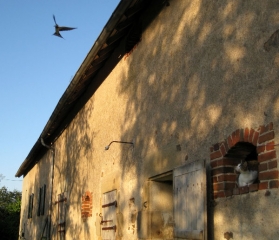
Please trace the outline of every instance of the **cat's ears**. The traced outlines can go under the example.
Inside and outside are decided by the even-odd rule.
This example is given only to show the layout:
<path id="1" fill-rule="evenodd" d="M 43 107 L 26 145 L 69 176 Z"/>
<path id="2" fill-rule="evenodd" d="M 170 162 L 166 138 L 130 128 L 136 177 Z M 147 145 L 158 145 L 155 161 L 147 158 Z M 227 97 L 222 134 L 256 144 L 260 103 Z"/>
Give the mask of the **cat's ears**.
<path id="1" fill-rule="evenodd" d="M 247 167 L 247 161 L 246 161 L 242 159 L 241 161 L 241 165 L 244 167 Z"/>

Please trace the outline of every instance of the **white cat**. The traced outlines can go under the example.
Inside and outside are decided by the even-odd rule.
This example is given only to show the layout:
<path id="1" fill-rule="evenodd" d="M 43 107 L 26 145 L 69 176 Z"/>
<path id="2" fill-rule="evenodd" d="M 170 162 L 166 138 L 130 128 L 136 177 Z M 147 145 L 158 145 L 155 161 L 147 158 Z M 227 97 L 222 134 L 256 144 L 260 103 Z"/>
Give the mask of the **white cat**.
<path id="1" fill-rule="evenodd" d="M 242 162 L 235 167 L 235 171 L 239 172 L 240 173 L 238 177 L 237 182 L 239 187 L 248 186 L 254 183 L 258 176 L 258 172 L 253 170 L 249 170 L 247 166 L 247 161 L 240 161 Z"/>

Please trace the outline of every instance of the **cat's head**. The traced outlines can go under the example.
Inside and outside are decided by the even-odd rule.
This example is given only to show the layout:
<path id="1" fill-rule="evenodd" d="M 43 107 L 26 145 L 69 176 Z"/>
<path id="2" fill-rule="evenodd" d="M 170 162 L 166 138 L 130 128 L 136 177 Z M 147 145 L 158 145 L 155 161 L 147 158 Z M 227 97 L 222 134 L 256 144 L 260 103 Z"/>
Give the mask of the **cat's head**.
<path id="1" fill-rule="evenodd" d="M 242 159 L 241 163 L 240 163 L 235 167 L 235 171 L 236 171 L 240 173 L 245 172 L 248 170 L 247 165 L 247 161 L 243 161 Z"/>

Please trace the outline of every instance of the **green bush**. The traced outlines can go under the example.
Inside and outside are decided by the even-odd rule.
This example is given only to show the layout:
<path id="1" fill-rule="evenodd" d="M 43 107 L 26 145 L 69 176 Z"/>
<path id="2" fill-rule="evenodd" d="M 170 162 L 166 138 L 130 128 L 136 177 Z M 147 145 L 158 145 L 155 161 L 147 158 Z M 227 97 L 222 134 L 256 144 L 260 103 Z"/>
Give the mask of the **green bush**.
<path id="1" fill-rule="evenodd" d="M 1 189 L 0 187 L 0 236 L 1 240 L 17 240 L 19 235 L 20 211 L 21 201 L 21 192 L 20 192 L 16 190 L 12 191 L 8 191 L 6 187 L 2 187 Z"/>

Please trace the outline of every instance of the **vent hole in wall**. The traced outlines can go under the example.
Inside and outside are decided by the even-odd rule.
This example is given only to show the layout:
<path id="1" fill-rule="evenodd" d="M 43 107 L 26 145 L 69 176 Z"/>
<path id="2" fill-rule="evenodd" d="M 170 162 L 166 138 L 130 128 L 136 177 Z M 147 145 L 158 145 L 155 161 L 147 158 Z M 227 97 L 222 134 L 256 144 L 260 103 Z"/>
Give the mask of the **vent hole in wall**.
<path id="1" fill-rule="evenodd" d="M 251 170 L 258 170 L 258 159 L 257 148 L 253 144 L 246 142 L 239 142 L 233 146 L 228 152 L 228 153 L 224 156 L 231 159 L 235 159 L 235 165 L 237 165 L 242 161 L 240 160 L 247 161 L 248 165 L 248 168 Z"/>

